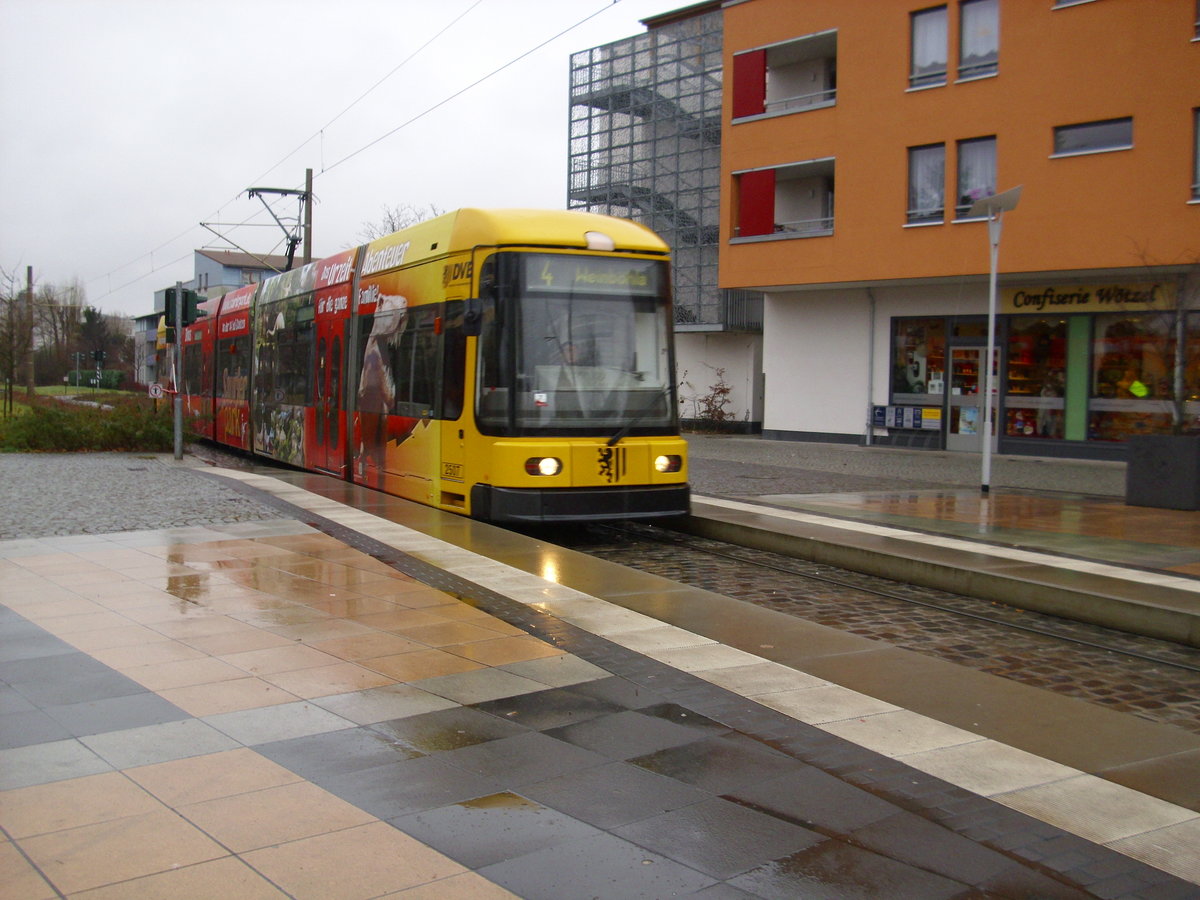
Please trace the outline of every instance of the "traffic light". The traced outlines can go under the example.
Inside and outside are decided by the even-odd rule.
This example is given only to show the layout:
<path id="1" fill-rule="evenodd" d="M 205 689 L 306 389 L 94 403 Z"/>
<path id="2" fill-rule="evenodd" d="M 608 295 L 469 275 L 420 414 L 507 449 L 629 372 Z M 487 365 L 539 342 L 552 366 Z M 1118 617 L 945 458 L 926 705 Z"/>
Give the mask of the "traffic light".
<path id="1" fill-rule="evenodd" d="M 194 323 L 200 316 L 199 304 L 204 298 L 194 290 L 184 288 L 183 293 L 183 327 L 189 326 Z M 174 328 L 177 324 L 175 320 L 176 316 L 175 288 L 166 288 L 165 293 L 165 316 L 167 328 Z"/>
<path id="2" fill-rule="evenodd" d="M 103 364 L 106 359 L 106 352 L 103 350 L 92 350 L 92 360 L 98 364 Z"/>

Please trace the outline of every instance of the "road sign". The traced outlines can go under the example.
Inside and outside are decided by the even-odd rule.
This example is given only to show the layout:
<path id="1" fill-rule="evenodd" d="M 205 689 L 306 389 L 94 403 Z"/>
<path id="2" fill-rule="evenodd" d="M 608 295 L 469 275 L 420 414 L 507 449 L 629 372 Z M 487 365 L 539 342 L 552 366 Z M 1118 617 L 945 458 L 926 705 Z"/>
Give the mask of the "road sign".
<path id="1" fill-rule="evenodd" d="M 162 385 L 158 383 L 153 383 L 148 386 L 149 397 L 158 399 L 163 397 L 164 391 Z"/>

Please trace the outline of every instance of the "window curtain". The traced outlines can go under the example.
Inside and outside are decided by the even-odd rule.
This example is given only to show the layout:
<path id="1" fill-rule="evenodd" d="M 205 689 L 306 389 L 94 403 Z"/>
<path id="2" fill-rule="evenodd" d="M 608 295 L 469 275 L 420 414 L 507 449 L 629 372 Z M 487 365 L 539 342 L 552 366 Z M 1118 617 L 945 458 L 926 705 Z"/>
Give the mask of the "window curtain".
<path id="1" fill-rule="evenodd" d="M 910 222 L 942 220 L 944 216 L 945 154 L 944 144 L 910 149 L 909 154 L 909 187 L 907 216 Z"/>
<path id="2" fill-rule="evenodd" d="M 995 193 L 996 147 L 994 137 L 962 142 L 958 146 L 958 202 L 957 213 L 962 216 L 974 202 Z"/>
<path id="3" fill-rule="evenodd" d="M 939 8 L 912 14 L 912 57 L 910 83 L 915 86 L 945 82 L 947 63 L 947 11 L 945 7 Z"/>
<path id="4" fill-rule="evenodd" d="M 998 0 L 970 0 L 961 7 L 960 76 L 967 77 L 995 72 L 998 60 L 999 16 Z"/>

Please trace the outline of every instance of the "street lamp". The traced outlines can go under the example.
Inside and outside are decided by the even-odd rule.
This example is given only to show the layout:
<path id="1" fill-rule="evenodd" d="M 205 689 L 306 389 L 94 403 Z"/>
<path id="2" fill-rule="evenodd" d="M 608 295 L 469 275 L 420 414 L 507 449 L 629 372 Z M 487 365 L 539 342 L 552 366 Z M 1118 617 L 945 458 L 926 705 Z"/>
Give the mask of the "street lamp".
<path id="1" fill-rule="evenodd" d="M 990 265 L 987 350 L 984 364 L 986 374 L 985 383 L 981 492 L 987 494 L 990 489 L 991 461 L 993 434 L 993 413 L 995 327 L 998 253 L 1002 227 L 1002 214 L 1017 207 L 1023 186 L 1018 187 L 978 200 L 967 211 L 967 218 L 987 218 L 990 250 Z"/>

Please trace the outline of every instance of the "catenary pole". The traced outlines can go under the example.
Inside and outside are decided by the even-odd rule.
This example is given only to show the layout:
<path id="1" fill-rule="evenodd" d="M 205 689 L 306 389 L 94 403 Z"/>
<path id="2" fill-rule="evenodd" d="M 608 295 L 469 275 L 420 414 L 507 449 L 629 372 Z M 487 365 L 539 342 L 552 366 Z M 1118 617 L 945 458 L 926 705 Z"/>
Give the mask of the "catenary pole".
<path id="1" fill-rule="evenodd" d="M 313 170 L 309 167 L 306 171 L 306 177 L 304 201 L 304 263 L 306 264 L 312 261 L 312 213 L 313 201 L 312 192 Z"/>

